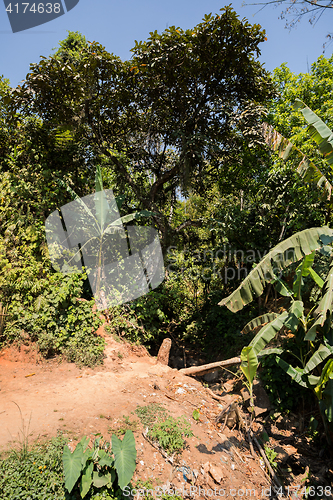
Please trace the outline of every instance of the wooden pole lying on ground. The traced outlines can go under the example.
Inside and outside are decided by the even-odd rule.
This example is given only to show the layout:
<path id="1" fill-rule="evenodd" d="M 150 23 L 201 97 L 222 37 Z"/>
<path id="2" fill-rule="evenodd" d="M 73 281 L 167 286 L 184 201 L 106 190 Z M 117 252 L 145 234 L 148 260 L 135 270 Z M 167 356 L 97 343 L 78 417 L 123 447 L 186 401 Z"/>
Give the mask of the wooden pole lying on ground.
<path id="1" fill-rule="evenodd" d="M 187 368 L 180 369 L 179 372 L 185 375 L 201 375 L 226 367 L 240 364 L 242 360 L 238 357 L 234 357 L 227 360 L 220 361 L 199 366 L 194 366 Z"/>

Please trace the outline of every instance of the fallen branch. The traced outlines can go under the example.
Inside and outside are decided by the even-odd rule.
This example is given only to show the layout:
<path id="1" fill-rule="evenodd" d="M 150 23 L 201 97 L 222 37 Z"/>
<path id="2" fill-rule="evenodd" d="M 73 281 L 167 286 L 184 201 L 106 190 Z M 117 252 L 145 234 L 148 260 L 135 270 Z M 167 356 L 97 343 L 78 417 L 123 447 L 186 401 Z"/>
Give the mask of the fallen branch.
<path id="1" fill-rule="evenodd" d="M 208 373 L 226 367 L 240 364 L 242 360 L 238 357 L 234 357 L 227 360 L 224 360 L 199 366 L 194 366 L 187 368 L 180 369 L 179 372 L 185 375 L 200 375 Z"/>
<path id="2" fill-rule="evenodd" d="M 180 369 L 179 372 L 185 375 L 201 375 L 212 372 L 219 369 L 224 369 L 225 367 L 242 364 L 240 357 L 235 357 L 225 360 L 223 360 L 199 366 L 194 366 L 187 368 Z M 258 359 L 266 355 L 266 351 L 268 351 L 271 349 L 265 349 L 258 354 Z"/>

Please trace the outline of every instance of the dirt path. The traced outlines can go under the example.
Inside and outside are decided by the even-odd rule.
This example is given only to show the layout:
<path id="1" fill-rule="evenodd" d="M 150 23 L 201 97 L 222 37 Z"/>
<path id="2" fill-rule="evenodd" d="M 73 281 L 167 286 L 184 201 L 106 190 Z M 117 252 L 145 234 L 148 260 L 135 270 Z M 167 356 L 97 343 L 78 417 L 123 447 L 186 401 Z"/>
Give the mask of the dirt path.
<path id="1" fill-rule="evenodd" d="M 103 366 L 92 369 L 79 369 L 74 364 L 64 362 L 59 364 L 55 361 L 39 361 L 37 365 L 34 353 L 23 347 L 21 351 L 13 348 L 0 352 L 0 449 L 9 445 L 20 436 L 22 425 L 21 411 L 25 426 L 29 425 L 29 432 L 32 440 L 40 436 L 49 436 L 56 435 L 58 429 L 65 429 L 80 434 L 88 434 L 94 432 L 101 432 L 110 418 L 114 419 L 131 411 L 144 401 L 150 402 L 154 399 L 150 385 L 152 380 L 173 372 L 170 368 L 156 363 L 154 359 L 144 354 L 145 350 L 120 344 L 109 339 L 105 353 L 106 357 Z"/>

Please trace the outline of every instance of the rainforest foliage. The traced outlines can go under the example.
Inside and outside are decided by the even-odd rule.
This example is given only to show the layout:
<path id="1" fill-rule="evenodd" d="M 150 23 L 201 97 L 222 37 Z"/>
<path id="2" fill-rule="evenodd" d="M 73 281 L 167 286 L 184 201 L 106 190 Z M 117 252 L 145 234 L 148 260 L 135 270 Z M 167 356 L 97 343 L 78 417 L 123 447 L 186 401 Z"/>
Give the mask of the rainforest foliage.
<path id="1" fill-rule="evenodd" d="M 333 58 L 320 57 L 308 74 L 294 75 L 284 64 L 270 75 L 256 59 L 266 35 L 261 27 L 239 19 L 230 6 L 222 9 L 218 15 L 208 15 L 193 29 L 170 27 L 162 33 L 152 32 L 145 42 L 135 42 L 130 61 L 123 61 L 96 42 L 88 42 L 82 34 L 70 32 L 53 53 L 32 65 L 22 85 L 13 90 L 4 76 L 0 81 L 0 301 L 7 312 L 1 323 L 0 343 L 33 341 L 45 356 L 62 355 L 80 364 L 92 365 L 103 361 L 104 340 L 95 333 L 101 321 L 93 308 L 94 301 L 86 274 L 63 275 L 52 268 L 45 239 L 45 219 L 54 211 L 72 200 L 71 191 L 82 197 L 94 193 L 95 171 L 99 166 L 105 189 L 113 189 L 121 216 L 133 213 L 150 213 L 149 219 L 131 221 L 137 225 L 150 225 L 158 230 L 163 251 L 166 274 L 164 282 L 155 289 L 131 302 L 108 309 L 109 331 L 130 341 L 144 343 L 154 355 L 164 337 L 172 337 L 174 351 L 204 352 L 208 360 L 239 354 L 255 333 L 254 326 L 242 334 L 243 327 L 259 315 L 274 323 L 267 315 L 292 309 L 298 320 L 310 311 L 321 298 L 320 284 L 327 283 L 332 205 L 329 189 L 333 174 L 327 151 L 317 140 L 321 132 L 308 134 L 308 108 L 331 130 L 333 125 Z M 302 250 L 279 272 L 248 286 L 250 271 L 259 273 L 262 260 L 272 263 L 269 251 L 287 241 Z M 307 274 L 299 270 L 299 260 L 317 250 Z M 298 297 L 282 293 L 284 286 L 292 291 L 295 275 L 304 288 Z M 275 331 L 289 327 L 295 335 L 304 325 L 297 327 L 283 316 Z M 313 236 L 307 253 L 304 238 L 296 239 L 308 229 Z M 320 347 L 324 333 L 318 331 L 312 349 Z M 229 295 L 237 299 L 233 307 L 221 307 L 221 302 L 227 305 Z M 324 378 L 317 392 L 325 391 Z M 311 228 L 324 228 L 312 234 Z"/>

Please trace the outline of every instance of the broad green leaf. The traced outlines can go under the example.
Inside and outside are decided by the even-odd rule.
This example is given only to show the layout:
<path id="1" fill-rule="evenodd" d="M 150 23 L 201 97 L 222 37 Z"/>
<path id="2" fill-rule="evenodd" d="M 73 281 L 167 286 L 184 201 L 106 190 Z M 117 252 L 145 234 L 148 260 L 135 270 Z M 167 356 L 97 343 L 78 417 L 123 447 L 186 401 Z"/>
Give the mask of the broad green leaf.
<path id="1" fill-rule="evenodd" d="M 136 453 L 135 440 L 132 431 L 127 431 L 122 441 L 113 434 L 112 437 L 112 450 L 114 454 L 115 460 L 115 466 L 118 476 L 118 482 L 121 489 L 124 489 L 125 487 L 131 480 L 136 467 Z"/>
<path id="2" fill-rule="evenodd" d="M 311 268 L 309 269 L 309 273 L 319 288 L 323 288 L 324 282 L 320 276 Z"/>
<path id="3" fill-rule="evenodd" d="M 288 317 L 285 323 L 286 328 L 290 329 L 293 334 L 297 331 L 299 323 L 299 319 L 300 319 L 302 315 L 304 310 L 304 306 L 302 301 L 298 300 L 299 301 L 294 301 L 288 311 Z"/>
<path id="4" fill-rule="evenodd" d="M 269 322 L 276 318 L 279 315 L 276 313 L 267 313 L 265 314 L 260 316 L 252 320 L 243 328 L 242 333 L 245 334 L 249 333 L 257 327 Z"/>
<path id="5" fill-rule="evenodd" d="M 99 165 L 96 166 L 95 179 L 95 190 L 96 192 L 100 192 L 103 191 L 103 185 L 101 169 Z"/>
<path id="6" fill-rule="evenodd" d="M 92 461 L 91 463 L 86 466 L 83 470 L 80 485 L 80 490 L 81 498 L 84 498 L 88 492 L 91 486 L 93 480 L 92 477 L 94 465 Z"/>
<path id="7" fill-rule="evenodd" d="M 302 277 L 304 277 L 308 276 L 310 270 L 313 264 L 315 256 L 315 251 L 310 254 L 305 256 L 303 260 L 299 266 L 297 268 L 295 272 L 295 277 L 294 281 L 293 286 L 294 297 L 298 299 L 299 300 L 301 300 L 301 289 L 303 282 Z"/>
<path id="8" fill-rule="evenodd" d="M 84 202 L 65 182 L 60 179 L 56 180 L 60 186 L 65 188 L 71 195 L 73 198 L 73 200 L 77 201 L 84 210 L 89 217 L 89 218 L 93 218 L 92 219 L 95 224 L 98 224 L 97 220 L 88 207 Z"/>
<path id="9" fill-rule="evenodd" d="M 88 438 L 90 437 L 85 436 L 81 439 L 80 443 L 82 446 L 83 451 L 87 451 L 86 450 L 89 444 L 90 439 Z"/>
<path id="10" fill-rule="evenodd" d="M 87 461 L 91 458 L 92 458 L 93 452 L 91 449 L 87 449 L 84 453 L 82 459 L 82 467 L 83 469 L 86 465 Z"/>
<path id="11" fill-rule="evenodd" d="M 107 219 L 110 211 L 110 207 L 106 197 L 105 191 L 99 191 L 95 193 L 94 198 L 96 215 L 97 219 L 100 229 L 101 235 L 103 232 L 104 226 Z"/>
<path id="12" fill-rule="evenodd" d="M 289 140 L 285 138 L 270 125 L 265 122 L 262 126 L 262 130 L 265 141 L 271 149 L 278 152 L 279 156 L 285 160 L 287 159 L 291 151 L 293 151 L 297 153 L 300 160 L 301 160 L 297 168 L 297 172 L 305 182 L 312 182 L 316 184 L 318 188 L 323 189 L 324 196 L 327 200 L 331 200 L 333 186 L 332 185 L 315 164 L 306 158 L 306 156 L 293 144 Z"/>
<path id="13" fill-rule="evenodd" d="M 310 386 L 314 386 L 318 385 L 319 381 L 320 381 L 320 377 L 319 376 L 309 375 L 308 374 L 308 379 Z"/>
<path id="14" fill-rule="evenodd" d="M 104 466 L 113 467 L 114 463 L 114 459 L 104 450 L 99 450 L 99 460 L 98 462 L 99 466 L 103 467 Z"/>
<path id="15" fill-rule="evenodd" d="M 328 380 L 333 378 L 333 359 L 329 359 L 331 360 L 328 360 L 324 368 L 323 369 L 319 382 L 315 388 L 314 389 L 315 392 L 319 400 L 323 399 L 322 398 L 322 391 Z"/>
<path id="16" fill-rule="evenodd" d="M 268 324 L 264 326 L 252 340 L 249 345 L 253 347 L 255 354 L 257 355 L 263 350 L 267 343 L 268 343 L 276 336 L 277 332 L 281 330 L 289 316 L 288 312 L 285 311 L 272 321 Z"/>
<path id="17" fill-rule="evenodd" d="M 85 436 L 81 439 L 80 443 L 82 447 L 83 454 L 82 455 L 82 468 L 83 470 L 85 466 L 88 459 L 91 457 L 92 453 L 90 449 L 88 447 L 90 439 L 86 436 Z"/>
<path id="18" fill-rule="evenodd" d="M 280 348 L 268 348 L 263 350 L 258 353 L 257 357 L 259 358 L 272 354 L 282 354 L 284 351 L 284 349 Z"/>
<path id="19" fill-rule="evenodd" d="M 81 444 L 79 443 L 76 447 L 73 453 L 72 453 L 67 445 L 64 446 L 63 455 L 63 461 L 65 480 L 65 486 L 70 494 L 81 474 L 82 466 L 83 449 Z"/>
<path id="20" fill-rule="evenodd" d="M 110 207 L 106 197 L 105 191 L 103 189 L 103 184 L 101 171 L 100 166 L 97 165 L 95 175 L 95 190 L 96 190 L 94 198 L 95 204 L 95 209 L 97 218 L 101 232 L 102 233 L 106 221 L 108 217 L 110 211 Z"/>
<path id="21" fill-rule="evenodd" d="M 319 117 L 307 106 L 299 99 L 296 99 L 294 106 L 295 109 L 299 109 L 302 113 L 309 125 L 308 129 L 307 129 L 311 137 L 317 144 L 321 153 L 324 155 L 325 159 L 329 164 L 329 165 L 333 165 L 333 133 Z"/>
<path id="22" fill-rule="evenodd" d="M 333 302 L 333 263 L 331 263 L 329 271 L 326 280 L 323 286 L 323 294 L 321 299 L 316 310 L 316 315 L 317 315 L 313 324 L 306 334 L 305 339 L 311 341 L 315 340 L 317 331 L 324 326 L 324 324 L 328 317 L 332 314 Z"/>
<path id="23" fill-rule="evenodd" d="M 111 479 L 111 472 L 105 473 L 94 471 L 93 474 L 93 485 L 98 488 L 103 488 L 101 487 L 108 485 L 106 484 L 111 484 L 112 480 Z"/>
<path id="24" fill-rule="evenodd" d="M 279 278 L 277 278 L 270 283 L 273 284 L 278 293 L 279 293 L 284 296 L 289 297 L 290 297 L 294 294 L 293 293 L 289 286 L 282 280 Z"/>
<path id="25" fill-rule="evenodd" d="M 225 305 L 233 312 L 237 312 L 252 301 L 254 296 L 258 296 L 263 292 L 265 285 L 275 279 L 277 272 L 283 270 L 291 264 L 298 261 L 304 257 L 321 248 L 324 244 L 323 239 L 327 245 L 327 240 L 333 241 L 333 230 L 327 226 L 320 228 L 315 228 L 307 229 L 297 233 L 280 243 L 269 252 L 256 266 L 243 281 L 239 287 L 230 295 L 221 301 L 218 305 Z"/>
<path id="26" fill-rule="evenodd" d="M 240 367 L 249 382 L 250 386 L 252 386 L 254 378 L 255 377 L 258 365 L 258 361 L 257 356 L 252 346 L 247 346 L 242 349 L 241 354 L 241 363 Z"/>
<path id="27" fill-rule="evenodd" d="M 326 359 L 329 356 L 333 354 L 333 348 L 329 349 L 326 345 L 321 344 L 317 350 L 311 357 L 304 368 L 304 374 L 310 373 L 313 369 Z"/>
<path id="28" fill-rule="evenodd" d="M 297 369 L 293 367 L 289 364 L 287 363 L 278 356 L 277 355 L 276 360 L 277 364 L 294 380 L 300 385 L 307 388 L 308 387 L 306 383 L 302 378 L 303 372 L 300 368 Z"/>

